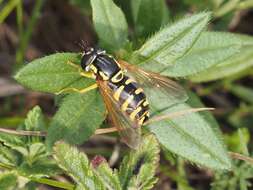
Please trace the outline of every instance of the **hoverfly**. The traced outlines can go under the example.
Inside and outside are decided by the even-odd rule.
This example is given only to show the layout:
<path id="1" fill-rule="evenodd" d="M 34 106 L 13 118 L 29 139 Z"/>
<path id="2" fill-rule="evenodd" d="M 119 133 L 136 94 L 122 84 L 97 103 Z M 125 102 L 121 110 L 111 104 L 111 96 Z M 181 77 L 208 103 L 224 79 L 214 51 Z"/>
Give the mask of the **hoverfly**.
<path id="1" fill-rule="evenodd" d="M 113 126 L 116 127 L 123 141 L 132 148 L 136 148 L 141 140 L 141 126 L 148 122 L 150 115 L 150 104 L 153 100 L 151 95 L 149 98 L 149 92 L 160 96 L 155 98 L 161 101 L 169 97 L 173 97 L 178 102 L 183 102 L 187 100 L 187 95 L 183 88 L 175 82 L 164 76 L 151 72 L 146 71 L 136 66 L 131 65 L 124 61 L 118 61 L 108 54 L 103 50 L 95 48 L 86 48 L 82 55 L 81 62 L 81 66 L 84 71 L 93 73 L 96 79 L 97 84 L 104 101 L 108 114 Z"/>

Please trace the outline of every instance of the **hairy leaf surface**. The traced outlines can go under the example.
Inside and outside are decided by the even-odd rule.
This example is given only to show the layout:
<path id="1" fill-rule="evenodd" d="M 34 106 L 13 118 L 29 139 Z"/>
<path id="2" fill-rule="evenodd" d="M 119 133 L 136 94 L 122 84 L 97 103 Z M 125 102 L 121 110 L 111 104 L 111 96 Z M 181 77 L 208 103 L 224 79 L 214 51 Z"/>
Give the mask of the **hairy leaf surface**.
<path id="1" fill-rule="evenodd" d="M 135 26 L 135 31 L 139 37 L 147 37 L 151 34 L 160 29 L 160 27 L 168 21 L 168 10 L 164 0 L 133 0 L 135 1 L 131 1 L 131 3 L 133 18 Z"/>
<path id="2" fill-rule="evenodd" d="M 70 175 L 75 181 L 78 185 L 78 188 L 81 189 L 100 190 L 105 189 L 102 183 L 101 182 L 93 172 L 89 164 L 89 161 L 87 157 L 84 153 L 80 153 L 76 148 L 72 147 L 67 144 L 63 143 L 57 143 L 54 148 L 54 156 L 56 160 L 62 169 L 66 171 L 68 175 Z"/>
<path id="3" fill-rule="evenodd" d="M 77 68 L 67 63 L 70 62 L 79 64 L 81 58 L 80 54 L 74 53 L 57 53 L 37 59 L 31 62 L 24 67 L 15 75 L 15 79 L 24 86 L 33 90 L 43 92 L 56 93 L 65 88 L 70 87 L 81 88 L 79 87 L 85 88 L 95 81 L 87 78 L 81 77 Z"/>
<path id="4" fill-rule="evenodd" d="M 91 3 L 93 15 L 93 21 L 97 34 L 98 34 L 101 47 L 111 50 L 117 50 L 121 48 L 127 42 L 127 38 L 128 32 L 127 23 L 124 15 L 120 8 L 116 6 L 112 0 L 91 0 Z"/>
<path id="5" fill-rule="evenodd" d="M 205 82 L 219 79 L 228 77 L 237 73 L 244 71 L 249 68 L 253 67 L 253 53 L 252 55 L 253 49 L 253 38 L 249 36 L 244 35 L 234 34 L 236 37 L 240 38 L 242 45 L 240 49 L 240 52 L 232 56 L 228 59 L 220 62 L 216 65 L 202 72 L 191 77 L 190 78 L 192 81 L 197 82 Z"/>
<path id="6" fill-rule="evenodd" d="M 47 141 L 47 145 L 52 146 L 54 142 L 60 139 L 63 139 L 71 143 L 75 144 L 79 144 L 83 142 L 89 138 L 94 132 L 98 128 L 105 118 L 105 109 L 100 95 L 97 90 L 92 90 L 84 94 L 76 93 L 70 94 L 65 97 L 59 109 L 55 115 L 50 125 L 48 132 Z"/>
<path id="7" fill-rule="evenodd" d="M 198 113 L 190 113 L 182 116 L 153 123 L 148 126 L 148 129 L 155 134 L 161 144 L 170 151 L 179 155 L 188 160 L 197 164 L 203 165 L 210 168 L 217 169 L 231 169 L 231 163 L 223 144 L 217 131 L 218 130 L 217 123 L 212 119 L 210 117 L 197 112 Z M 197 107 L 202 106 L 199 102 L 193 99 L 197 98 L 191 95 L 188 102 L 171 107 L 166 110 L 159 113 L 161 115 L 175 112 L 185 110 L 192 108 L 192 106 Z M 155 105 L 151 105 L 152 111 L 159 110 Z M 192 101 L 198 102 L 193 104 Z"/>
<path id="8" fill-rule="evenodd" d="M 129 154 L 125 156 L 119 170 L 119 175 L 123 189 L 143 189 L 147 190 L 153 188 L 154 184 L 157 182 L 157 178 L 155 176 L 156 169 L 159 161 L 159 154 L 160 150 L 158 141 L 157 140 L 153 134 L 149 134 L 145 136 L 144 136 L 141 144 L 140 145 L 137 150 L 132 150 Z"/>
<path id="9" fill-rule="evenodd" d="M 174 77 L 185 77 L 194 75 L 214 66 L 225 60 L 238 53 L 241 46 L 241 40 L 235 35 L 229 33 L 217 32 L 204 32 L 199 38 L 194 45 L 186 55 L 176 60 L 176 63 L 171 67 L 161 73 L 161 74 Z"/>
<path id="10" fill-rule="evenodd" d="M 175 60 L 181 57 L 186 54 L 189 49 L 191 48 L 198 38 L 203 30 L 204 30 L 210 18 L 210 13 L 200 13 L 180 20 L 172 25 L 168 25 L 158 32 L 148 40 L 145 43 L 140 49 L 136 51 L 133 60 L 137 64 L 142 64 L 143 67 L 149 70 L 156 72 L 160 72 L 166 69 L 175 63 Z"/>

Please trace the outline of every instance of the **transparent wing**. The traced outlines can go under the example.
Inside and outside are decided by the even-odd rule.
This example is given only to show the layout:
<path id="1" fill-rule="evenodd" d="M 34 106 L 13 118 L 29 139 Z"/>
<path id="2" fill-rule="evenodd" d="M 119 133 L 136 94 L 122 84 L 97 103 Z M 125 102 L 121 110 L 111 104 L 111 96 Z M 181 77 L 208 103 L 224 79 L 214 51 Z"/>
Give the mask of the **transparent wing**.
<path id="1" fill-rule="evenodd" d="M 141 141 L 141 128 L 138 124 L 138 123 L 131 121 L 127 115 L 123 112 L 122 112 L 120 107 L 117 102 L 117 101 L 114 100 L 112 91 L 108 86 L 106 81 L 103 81 L 97 80 L 98 86 L 105 103 L 107 111 L 108 111 L 109 118 L 112 122 L 113 126 L 117 128 L 123 142 L 124 142 L 130 147 L 134 149 L 136 149 L 140 143 Z"/>
<path id="2" fill-rule="evenodd" d="M 186 91 L 179 85 L 175 82 L 171 80 L 167 77 L 160 75 L 161 74 L 146 71 L 136 66 L 130 64 L 124 61 L 119 61 L 119 63 L 123 69 L 125 69 L 129 75 L 133 77 L 140 85 L 144 90 L 151 105 L 151 108 L 156 111 L 164 109 L 169 107 L 175 104 L 181 103 L 186 101 L 188 98 Z"/>

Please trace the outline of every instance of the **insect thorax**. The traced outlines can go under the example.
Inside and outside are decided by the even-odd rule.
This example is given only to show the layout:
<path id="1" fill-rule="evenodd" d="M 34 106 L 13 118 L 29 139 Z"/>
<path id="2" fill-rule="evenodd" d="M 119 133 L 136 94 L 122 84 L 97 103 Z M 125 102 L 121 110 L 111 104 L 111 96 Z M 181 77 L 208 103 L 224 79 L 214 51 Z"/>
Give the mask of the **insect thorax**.
<path id="1" fill-rule="evenodd" d="M 88 65 L 89 69 L 96 75 L 97 79 L 100 79 L 108 81 L 109 88 L 113 91 L 113 97 L 119 106 L 119 109 L 124 112 L 129 116 L 130 120 L 134 121 L 141 125 L 148 119 L 149 115 L 149 105 L 145 95 L 143 91 L 139 86 L 133 79 L 129 77 L 124 74 L 122 69 L 114 58 L 104 53 L 100 54 L 96 54 L 96 52 L 92 52 L 91 54 L 83 55 L 87 57 L 83 57 L 82 61 L 85 66 L 84 68 L 86 69 Z M 87 64 L 90 60 L 90 64 Z"/>
<path id="2" fill-rule="evenodd" d="M 107 55 L 100 55 L 102 56 L 98 56 L 96 60 L 95 60 L 93 64 L 96 69 L 97 69 L 97 73 L 96 74 L 102 78 L 104 80 L 108 80 L 113 82 L 117 82 L 121 80 L 123 77 L 123 73 L 121 68 L 117 62 L 116 60 L 111 57 Z"/>

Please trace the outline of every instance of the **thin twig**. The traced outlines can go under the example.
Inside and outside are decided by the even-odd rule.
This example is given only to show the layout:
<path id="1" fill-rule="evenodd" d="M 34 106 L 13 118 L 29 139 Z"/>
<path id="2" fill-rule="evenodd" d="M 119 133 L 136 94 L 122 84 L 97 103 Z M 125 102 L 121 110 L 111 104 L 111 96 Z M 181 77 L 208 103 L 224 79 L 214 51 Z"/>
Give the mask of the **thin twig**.
<path id="1" fill-rule="evenodd" d="M 253 164 L 253 158 L 243 155 L 239 153 L 233 152 L 229 152 L 230 157 L 234 159 L 241 160 L 245 161 L 251 164 Z"/>
<path id="2" fill-rule="evenodd" d="M 109 160 L 109 165 L 112 167 L 115 165 L 118 160 L 120 156 L 120 147 L 118 143 L 116 143 L 114 147 L 114 149 Z"/>
<path id="3" fill-rule="evenodd" d="M 115 127 L 110 127 L 112 128 L 106 128 L 98 129 L 95 131 L 95 135 L 106 134 L 106 133 L 110 133 L 118 131 L 119 130 Z"/>
<path id="4" fill-rule="evenodd" d="M 214 108 L 191 108 L 193 109 L 189 109 L 176 112 L 152 118 L 143 124 L 146 125 L 155 122 L 162 121 L 160 120 L 170 119 L 182 116 L 186 114 L 188 114 L 196 112 L 211 110 L 214 110 Z M 47 132 L 43 131 L 29 131 L 19 130 L 7 129 L 7 127 L 5 128 L 0 128 L 0 132 L 2 132 L 15 135 L 28 136 L 41 136 L 43 137 L 47 135 Z M 94 134 L 94 135 L 98 135 L 115 132 L 119 130 L 115 127 L 110 127 L 112 128 L 107 128 L 97 129 Z"/>
<path id="5" fill-rule="evenodd" d="M 184 110 L 176 112 L 171 113 L 164 115 L 154 117 L 150 119 L 146 122 L 143 124 L 145 125 L 156 122 L 167 119 L 171 119 L 182 116 L 187 114 L 203 111 L 207 111 L 214 110 L 214 108 L 192 108 L 190 109 Z"/>
<path id="6" fill-rule="evenodd" d="M 39 136 L 43 137 L 47 135 L 47 132 L 39 131 L 32 131 L 16 130 L 4 128 L 0 128 L 0 132 L 6 133 L 14 135 L 25 136 Z"/>

